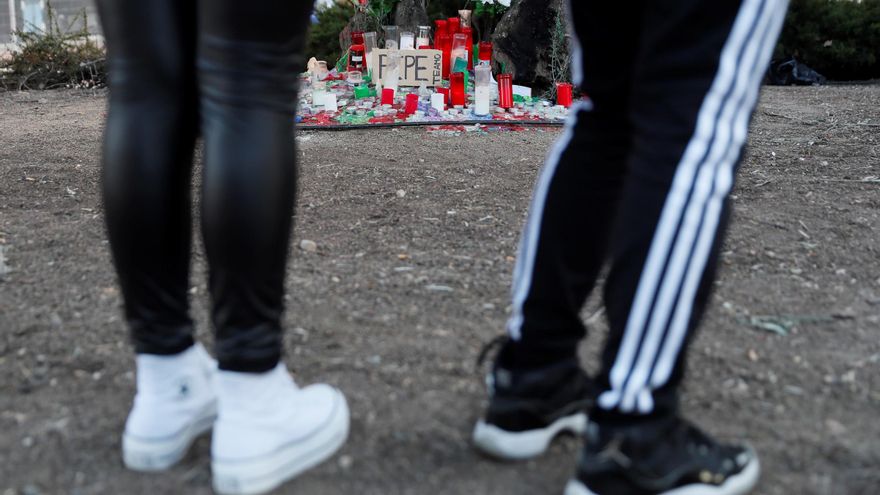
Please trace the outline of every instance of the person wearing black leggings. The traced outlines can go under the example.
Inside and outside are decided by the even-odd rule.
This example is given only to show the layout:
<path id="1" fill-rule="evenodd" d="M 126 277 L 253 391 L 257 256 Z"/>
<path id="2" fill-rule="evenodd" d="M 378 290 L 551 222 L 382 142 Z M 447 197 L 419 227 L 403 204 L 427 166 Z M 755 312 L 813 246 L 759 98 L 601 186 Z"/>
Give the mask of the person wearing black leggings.
<path id="1" fill-rule="evenodd" d="M 686 350 L 707 302 L 728 217 L 728 200 L 763 77 L 785 16 L 787 0 L 634 0 L 629 2 L 571 1 L 568 6 L 574 33 L 573 74 L 592 102 L 573 107 L 565 131 L 550 153 L 537 182 L 516 265 L 507 340 L 493 363 L 489 408 L 473 430 L 476 446 L 497 457 L 520 459 L 540 455 L 559 431 L 586 432 L 585 446 L 577 472 L 566 487 L 565 495 L 650 495 L 669 494 L 740 495 L 751 490 L 759 476 L 758 458 L 748 446 L 720 444 L 679 415 L 677 392 L 683 376 Z M 587 331 L 579 314 L 604 265 L 609 268 L 604 287 L 604 303 L 610 329 L 598 375 L 591 381 L 581 369 L 576 348 Z"/>
<path id="2" fill-rule="evenodd" d="M 129 468 L 145 471 L 165 470 L 182 458 L 195 437 L 213 427 L 212 464 L 214 488 L 221 493 L 255 493 L 266 491 L 330 456 L 345 442 L 349 423 L 346 401 L 340 391 L 322 384 L 299 389 L 280 360 L 285 269 L 289 250 L 296 177 L 293 120 L 311 2 L 247 1 L 97 0 L 108 51 L 110 97 L 103 152 L 103 189 L 110 246 L 124 300 L 125 314 L 136 352 L 137 392 L 123 435 L 123 460 Z M 191 187 L 194 148 L 200 135 L 204 142 L 200 223 L 210 272 L 211 319 L 215 330 L 217 363 L 193 339 L 193 321 L 189 315 L 188 296 L 192 228 Z"/>

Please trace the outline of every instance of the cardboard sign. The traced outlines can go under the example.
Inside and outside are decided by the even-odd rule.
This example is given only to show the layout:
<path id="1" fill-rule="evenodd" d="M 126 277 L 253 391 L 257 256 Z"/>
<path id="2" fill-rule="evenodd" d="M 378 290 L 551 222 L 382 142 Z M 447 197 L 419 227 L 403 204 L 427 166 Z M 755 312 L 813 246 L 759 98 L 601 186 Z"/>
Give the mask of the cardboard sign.
<path id="1" fill-rule="evenodd" d="M 420 86 L 424 83 L 428 87 L 441 85 L 442 77 L 442 50 L 397 50 L 400 57 L 399 67 L 400 71 L 399 86 Z M 381 81 L 387 69 L 389 57 L 392 50 L 377 49 L 372 52 L 371 60 L 367 64 L 372 70 L 373 81 Z"/>

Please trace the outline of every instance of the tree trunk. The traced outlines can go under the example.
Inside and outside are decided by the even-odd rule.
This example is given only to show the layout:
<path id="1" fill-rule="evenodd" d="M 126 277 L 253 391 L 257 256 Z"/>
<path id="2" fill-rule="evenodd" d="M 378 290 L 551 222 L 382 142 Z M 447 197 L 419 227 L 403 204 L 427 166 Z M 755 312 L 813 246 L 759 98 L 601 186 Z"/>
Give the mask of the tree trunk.
<path id="1" fill-rule="evenodd" d="M 395 24 L 399 27 L 401 31 L 409 31 L 418 34 L 418 26 L 430 25 L 430 23 L 427 12 L 427 0 L 401 0 L 396 7 L 395 18 Z"/>
<path id="2" fill-rule="evenodd" d="M 556 22 L 557 12 L 566 13 L 561 0 L 520 0 L 512 5 L 499 22 L 493 35 L 494 55 L 497 62 L 503 65 L 506 71 L 512 74 L 518 83 L 526 85 L 546 85 L 553 81 L 551 66 L 551 38 Z"/>

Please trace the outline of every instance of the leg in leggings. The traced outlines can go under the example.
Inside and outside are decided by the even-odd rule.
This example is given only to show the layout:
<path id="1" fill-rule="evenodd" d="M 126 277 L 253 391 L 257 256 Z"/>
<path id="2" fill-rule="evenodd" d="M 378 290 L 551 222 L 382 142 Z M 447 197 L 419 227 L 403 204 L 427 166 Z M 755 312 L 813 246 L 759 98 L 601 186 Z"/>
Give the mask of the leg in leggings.
<path id="1" fill-rule="evenodd" d="M 107 42 L 111 90 L 104 142 L 103 189 L 110 244 L 124 298 L 126 315 L 137 353 L 165 355 L 178 354 L 193 344 L 187 297 L 191 237 L 190 180 L 193 149 L 198 130 L 198 103 L 195 69 L 196 32 L 196 9 L 194 3 L 163 0 L 144 2 L 124 0 L 100 0 L 98 5 Z"/>
<path id="2" fill-rule="evenodd" d="M 217 352 L 221 369 L 236 371 L 267 371 L 278 363 L 281 345 L 280 319 L 283 307 L 284 279 L 295 193 L 295 157 L 293 129 L 297 77 L 304 64 L 300 54 L 304 45 L 311 2 L 280 2 L 265 0 L 245 2 L 228 0 L 200 3 L 200 30 L 197 66 L 200 89 L 201 127 L 205 142 L 205 159 L 202 199 L 202 227 L 210 269 L 210 291 L 213 302 L 212 318 L 217 334 Z"/>

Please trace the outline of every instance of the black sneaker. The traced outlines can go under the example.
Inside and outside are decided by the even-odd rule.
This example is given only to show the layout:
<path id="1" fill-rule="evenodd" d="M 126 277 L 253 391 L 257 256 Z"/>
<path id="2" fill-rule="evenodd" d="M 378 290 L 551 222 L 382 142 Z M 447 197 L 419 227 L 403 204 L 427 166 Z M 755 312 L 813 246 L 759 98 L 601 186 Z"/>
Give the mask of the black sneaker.
<path id="1" fill-rule="evenodd" d="M 750 492 L 757 482 L 760 472 L 759 461 L 750 447 L 720 444 L 691 424 L 679 418 L 672 418 L 660 426 L 656 424 L 631 427 L 601 427 L 595 423 L 589 423 L 583 454 L 578 465 L 577 476 L 568 483 L 564 495 L 742 495 Z"/>
<path id="2" fill-rule="evenodd" d="M 518 460 L 532 458 L 545 452 L 553 438 L 564 431 L 579 435 L 585 431 L 587 420 L 586 411 L 593 401 L 592 382 L 581 368 L 577 360 L 573 358 L 549 366 L 525 371 L 516 371 L 503 368 L 498 358 L 486 379 L 489 392 L 489 405 L 484 418 L 478 421 L 473 432 L 473 442 L 479 450 L 494 457 L 507 460 Z"/>

